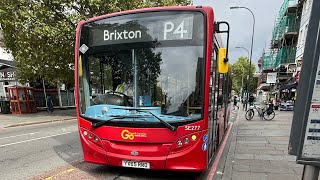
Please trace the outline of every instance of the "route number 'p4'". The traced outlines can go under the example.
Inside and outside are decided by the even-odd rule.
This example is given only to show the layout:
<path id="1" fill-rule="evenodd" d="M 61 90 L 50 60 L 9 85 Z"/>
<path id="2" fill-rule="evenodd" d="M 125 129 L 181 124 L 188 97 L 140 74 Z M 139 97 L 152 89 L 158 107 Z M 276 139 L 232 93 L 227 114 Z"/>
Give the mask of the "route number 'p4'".
<path id="1" fill-rule="evenodd" d="M 179 34 L 181 39 L 185 38 L 184 37 L 184 33 L 185 34 L 189 32 L 185 29 L 184 28 L 184 19 L 178 26 L 175 30 L 175 26 L 174 23 L 169 21 L 170 22 L 165 22 L 164 27 L 164 40 L 167 40 L 167 37 L 168 33 L 172 33 L 174 35 Z"/>

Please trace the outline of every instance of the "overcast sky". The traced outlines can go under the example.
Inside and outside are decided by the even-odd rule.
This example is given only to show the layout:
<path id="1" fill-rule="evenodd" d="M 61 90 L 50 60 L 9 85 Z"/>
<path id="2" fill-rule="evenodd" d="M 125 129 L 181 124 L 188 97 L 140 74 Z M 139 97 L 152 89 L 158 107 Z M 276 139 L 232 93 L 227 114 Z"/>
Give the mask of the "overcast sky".
<path id="1" fill-rule="evenodd" d="M 229 22 L 231 31 L 230 36 L 230 43 L 229 48 L 230 52 L 229 56 L 231 63 L 235 62 L 239 56 L 247 56 L 247 52 L 244 50 L 235 48 L 233 47 L 240 46 L 247 48 L 250 52 L 253 21 L 252 15 L 248 10 L 244 9 L 238 9 L 230 10 L 230 6 L 244 6 L 252 10 L 255 16 L 256 21 L 255 30 L 252 61 L 256 65 L 258 60 L 262 55 L 263 50 L 265 47 L 268 49 L 270 43 L 272 32 L 277 14 L 284 0 L 194 0 L 194 5 L 210 6 L 214 9 L 215 17 L 215 21 L 225 21 Z"/>
<path id="2" fill-rule="evenodd" d="M 7 60 L 12 60 L 13 59 L 12 56 L 6 53 L 3 48 L 0 47 L 0 59 Z"/>

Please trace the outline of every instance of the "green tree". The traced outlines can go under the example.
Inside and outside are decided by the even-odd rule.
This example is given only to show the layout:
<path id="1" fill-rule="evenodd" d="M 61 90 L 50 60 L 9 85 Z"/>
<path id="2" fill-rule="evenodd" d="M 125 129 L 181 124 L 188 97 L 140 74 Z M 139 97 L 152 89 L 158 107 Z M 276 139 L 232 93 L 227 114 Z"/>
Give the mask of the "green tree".
<path id="1" fill-rule="evenodd" d="M 0 0 L 0 28 L 3 34 L 3 43 L 5 48 L 13 55 L 15 65 L 17 69 L 17 77 L 20 82 L 42 78 L 53 84 L 59 84 L 64 83 L 69 84 L 73 84 L 73 70 L 74 52 L 75 30 L 76 26 L 79 20 L 109 13 L 139 8 L 159 6 L 182 5 L 190 4 L 191 0 L 151 0 L 147 1 L 129 0 L 108 1 L 104 0 Z"/>
<path id="2" fill-rule="evenodd" d="M 257 88 L 258 81 L 258 77 L 251 77 L 251 81 L 249 85 L 249 92 L 251 93 L 255 93 Z"/>
<path id="3" fill-rule="evenodd" d="M 245 57 L 239 57 L 237 61 L 233 64 L 232 65 L 232 90 L 233 90 L 238 93 L 239 93 L 241 92 L 242 84 L 244 89 L 246 88 L 246 82 L 249 71 L 249 59 Z M 253 75 L 255 71 L 255 67 L 252 63 L 251 66 L 251 71 L 250 76 L 251 78 L 249 84 L 249 91 L 250 93 L 254 92 L 257 86 L 257 79 L 256 81 L 254 77 L 253 79 Z"/>

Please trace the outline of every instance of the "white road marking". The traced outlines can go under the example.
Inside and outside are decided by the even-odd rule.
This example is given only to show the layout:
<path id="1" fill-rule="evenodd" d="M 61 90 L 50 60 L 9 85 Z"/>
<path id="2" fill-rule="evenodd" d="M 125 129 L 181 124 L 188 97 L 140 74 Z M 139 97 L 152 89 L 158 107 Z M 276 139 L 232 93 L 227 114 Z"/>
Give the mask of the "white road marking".
<path id="1" fill-rule="evenodd" d="M 4 137 L 0 138 L 0 140 L 10 138 L 22 136 L 27 135 L 32 135 L 40 133 L 41 132 L 35 132 L 31 133 L 23 134 L 12 136 Z"/>
<path id="2" fill-rule="evenodd" d="M 21 141 L 13 143 L 6 144 L 2 145 L 0 145 L 0 148 L 3 147 L 9 146 L 22 143 L 33 141 L 47 138 L 58 136 L 71 133 L 73 132 L 64 132 L 66 133 L 62 133 L 48 136 L 38 138 L 26 140 L 25 141 Z"/>

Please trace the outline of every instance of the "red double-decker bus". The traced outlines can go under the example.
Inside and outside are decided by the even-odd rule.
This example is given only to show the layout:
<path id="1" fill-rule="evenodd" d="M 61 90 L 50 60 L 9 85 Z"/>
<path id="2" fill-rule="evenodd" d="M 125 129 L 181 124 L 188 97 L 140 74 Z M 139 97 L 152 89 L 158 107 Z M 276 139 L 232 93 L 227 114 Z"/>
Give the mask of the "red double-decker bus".
<path id="1" fill-rule="evenodd" d="M 208 7 L 185 6 L 187 7 L 165 7 L 144 9 L 120 12 L 96 17 L 79 23 L 77 29 L 75 52 L 75 79 L 77 111 L 79 132 L 85 161 L 104 165 L 151 169 L 173 170 L 201 172 L 207 168 L 208 164 L 213 158 L 228 126 L 228 118 L 230 111 L 229 102 L 231 87 L 230 73 L 220 74 L 217 69 L 218 53 L 221 43 L 215 30 L 213 9 Z M 222 63 L 227 63 L 227 57 Z"/>

